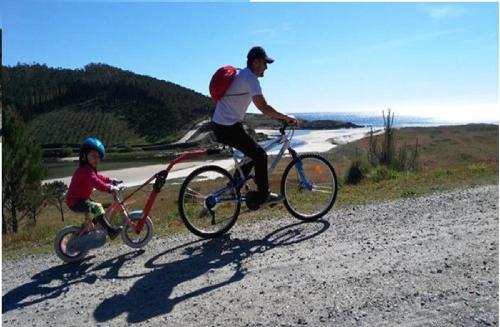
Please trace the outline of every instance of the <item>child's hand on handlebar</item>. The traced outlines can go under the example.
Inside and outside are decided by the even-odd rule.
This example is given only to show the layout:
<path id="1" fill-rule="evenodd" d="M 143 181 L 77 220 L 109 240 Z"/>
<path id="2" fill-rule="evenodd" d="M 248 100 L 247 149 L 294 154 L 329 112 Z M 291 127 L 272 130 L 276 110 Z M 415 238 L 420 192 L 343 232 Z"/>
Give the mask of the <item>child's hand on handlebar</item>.
<path id="1" fill-rule="evenodd" d="M 109 192 L 112 193 L 116 193 L 120 191 L 125 187 L 121 186 L 118 186 L 111 184 L 110 183 Z"/>
<path id="2" fill-rule="evenodd" d="M 122 180 L 114 179 L 116 178 L 111 178 L 110 181 L 111 184 L 117 186 L 115 185 L 119 185 L 120 184 L 124 182 Z"/>

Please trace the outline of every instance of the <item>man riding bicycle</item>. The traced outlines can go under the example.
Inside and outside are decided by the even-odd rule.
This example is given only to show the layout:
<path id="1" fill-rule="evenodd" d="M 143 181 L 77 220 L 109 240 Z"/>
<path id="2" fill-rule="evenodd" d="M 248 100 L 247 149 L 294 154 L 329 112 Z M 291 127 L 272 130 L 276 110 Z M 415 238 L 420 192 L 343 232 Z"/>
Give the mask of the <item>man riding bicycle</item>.
<path id="1" fill-rule="evenodd" d="M 253 47 L 247 54 L 247 67 L 237 71 L 237 74 L 223 97 L 217 103 L 212 119 L 212 126 L 215 136 L 219 142 L 232 146 L 251 158 L 253 161 L 241 168 L 246 177 L 254 165 L 255 169 L 255 180 L 258 190 L 258 199 L 260 204 L 278 202 L 282 197 L 274 193 L 269 192 L 267 164 L 267 152 L 249 135 L 245 131 L 242 124 L 246 112 L 251 102 L 264 114 L 274 119 L 286 121 L 290 125 L 297 125 L 297 120 L 293 117 L 277 111 L 267 103 L 262 93 L 258 77 L 263 77 L 268 64 L 274 63 L 273 59 L 269 58 L 262 47 Z"/>

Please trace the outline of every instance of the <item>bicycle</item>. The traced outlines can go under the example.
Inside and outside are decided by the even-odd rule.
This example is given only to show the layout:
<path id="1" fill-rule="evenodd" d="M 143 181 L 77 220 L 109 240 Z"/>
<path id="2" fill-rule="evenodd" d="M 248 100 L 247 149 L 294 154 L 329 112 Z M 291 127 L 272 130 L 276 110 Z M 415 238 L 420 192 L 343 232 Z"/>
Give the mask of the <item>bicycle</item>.
<path id="1" fill-rule="evenodd" d="M 151 177 L 131 193 L 122 200 L 119 192 L 112 192 L 113 200 L 112 204 L 105 210 L 105 218 L 110 224 L 115 225 L 119 224 L 124 227 L 121 233 L 121 237 L 124 243 L 133 248 L 143 248 L 151 239 L 154 232 L 154 226 L 151 218 L 149 214 L 157 196 L 165 184 L 168 175 L 173 166 L 182 161 L 190 158 L 221 153 L 219 149 L 210 149 L 206 150 L 197 150 L 183 153 L 171 162 L 166 169 L 162 170 Z M 59 258 L 66 262 L 80 261 L 86 256 L 89 250 L 100 247 L 105 244 L 107 235 L 105 229 L 98 224 L 94 225 L 89 228 L 84 224 L 80 226 L 68 226 L 59 231 L 54 241 L 55 252 Z M 128 200 L 140 190 L 150 184 L 154 180 L 153 188 L 143 209 L 141 210 L 128 211 L 125 205 Z M 120 187 L 118 191 L 122 191 L 125 187 Z"/>
<path id="2" fill-rule="evenodd" d="M 243 179 L 242 165 L 251 162 L 250 158 L 244 157 L 239 160 L 233 148 L 229 147 L 235 164 L 234 174 L 230 174 L 226 169 L 216 165 L 208 165 L 194 170 L 184 181 L 179 192 L 178 203 L 178 208 L 181 218 L 188 229 L 197 236 L 204 238 L 214 238 L 227 232 L 235 223 L 240 212 L 241 205 L 244 201 L 250 210 L 256 210 L 260 206 L 256 203 L 257 193 L 249 190 L 247 183 L 255 176 L 251 173 Z M 298 219 L 306 221 L 312 221 L 324 216 L 332 207 L 336 199 L 338 187 L 336 173 L 330 162 L 319 154 L 313 153 L 299 155 L 290 145 L 295 129 L 291 128 L 285 133 L 289 126 L 285 121 L 279 130 L 280 135 L 263 148 L 266 152 L 281 144 L 281 148 L 268 168 L 269 177 L 283 156 L 286 149 L 293 160 L 286 167 L 281 178 L 280 189 L 284 205 L 288 212 Z M 247 192 L 243 196 L 241 192 L 243 186 Z"/>

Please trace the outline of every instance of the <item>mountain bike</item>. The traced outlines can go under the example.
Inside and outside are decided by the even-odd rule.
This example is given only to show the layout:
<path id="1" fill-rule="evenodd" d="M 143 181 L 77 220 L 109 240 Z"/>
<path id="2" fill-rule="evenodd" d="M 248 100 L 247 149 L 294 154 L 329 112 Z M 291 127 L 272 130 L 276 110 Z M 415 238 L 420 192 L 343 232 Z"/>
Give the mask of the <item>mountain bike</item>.
<path id="1" fill-rule="evenodd" d="M 143 248 L 151 239 L 154 232 L 154 226 L 151 218 L 149 214 L 157 196 L 166 182 L 167 176 L 174 165 L 184 160 L 195 157 L 220 153 L 220 150 L 214 149 L 210 150 L 198 150 L 183 153 L 171 162 L 166 169 L 162 170 L 151 177 L 131 193 L 122 200 L 119 192 L 125 188 L 120 187 L 118 192 L 112 192 L 113 202 L 105 211 L 104 217 L 110 224 L 115 226 L 120 225 L 124 227 L 121 233 L 121 237 L 124 243 L 133 248 Z M 68 226 L 59 231 L 54 241 L 55 252 L 59 258 L 66 262 L 80 261 L 88 254 L 89 250 L 103 246 L 106 242 L 107 236 L 105 229 L 98 224 L 93 225 L 89 228 L 85 223 L 81 226 Z M 140 190 L 151 184 L 154 180 L 153 188 L 143 209 L 139 210 L 128 211 L 126 207 L 127 201 Z"/>
<path id="2" fill-rule="evenodd" d="M 255 177 L 252 173 L 245 177 L 241 167 L 252 160 L 247 157 L 239 157 L 232 147 L 229 147 L 235 164 L 233 174 L 218 165 L 207 165 L 194 170 L 184 181 L 179 192 L 178 203 L 178 208 L 181 218 L 188 229 L 193 233 L 203 238 L 214 238 L 228 231 L 235 223 L 240 212 L 241 203 L 245 203 L 250 210 L 255 210 L 259 208 L 256 191 L 251 191 L 248 185 L 249 181 Z M 290 146 L 295 130 L 285 122 L 281 125 L 278 136 L 263 148 L 266 152 L 281 144 L 281 148 L 268 167 L 269 177 L 287 150 L 292 159 L 285 168 L 281 177 L 280 190 L 283 197 L 283 204 L 289 213 L 300 220 L 309 221 L 316 220 L 323 216 L 331 209 L 335 202 L 338 188 L 336 173 L 330 162 L 322 156 L 315 153 L 299 154 Z M 242 189 L 247 192 L 242 194 Z"/>

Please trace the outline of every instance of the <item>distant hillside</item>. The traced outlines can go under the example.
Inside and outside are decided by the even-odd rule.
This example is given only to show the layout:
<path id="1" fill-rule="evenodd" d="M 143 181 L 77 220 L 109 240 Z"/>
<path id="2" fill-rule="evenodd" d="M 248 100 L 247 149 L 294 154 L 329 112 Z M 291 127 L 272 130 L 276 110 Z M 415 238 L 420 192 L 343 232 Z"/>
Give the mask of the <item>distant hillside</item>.
<path id="1" fill-rule="evenodd" d="M 316 120 L 314 121 L 300 120 L 300 129 L 311 129 L 315 130 L 320 129 L 330 129 L 351 128 L 355 128 L 364 127 L 350 122 L 333 120 Z M 250 127 L 254 129 L 263 128 L 276 129 L 280 127 L 281 123 L 262 114 L 247 113 L 245 117 L 245 123 Z"/>
<path id="2" fill-rule="evenodd" d="M 188 129 L 197 121 L 208 118 L 214 107 L 213 101 L 202 94 L 169 82 L 137 74 L 104 64 L 90 64 L 81 69 L 73 69 L 50 68 L 45 65 L 31 65 L 21 64 L 13 67 L 3 67 L 3 87 L 4 105 L 11 105 L 18 111 L 27 123 L 29 129 L 42 144 L 76 144 L 89 135 L 99 136 L 107 145 L 167 141 L 174 141 L 181 131 Z"/>

